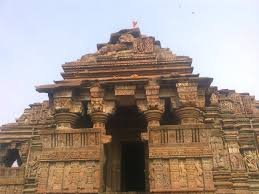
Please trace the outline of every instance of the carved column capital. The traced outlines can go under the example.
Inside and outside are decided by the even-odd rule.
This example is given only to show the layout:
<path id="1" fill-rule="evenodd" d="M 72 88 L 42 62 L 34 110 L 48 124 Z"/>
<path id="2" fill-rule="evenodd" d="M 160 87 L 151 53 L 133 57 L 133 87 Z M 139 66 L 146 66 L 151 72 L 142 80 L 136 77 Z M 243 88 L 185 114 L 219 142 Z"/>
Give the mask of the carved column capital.
<path id="1" fill-rule="evenodd" d="M 181 124 L 190 124 L 201 123 L 203 119 L 203 117 L 202 113 L 198 108 L 192 107 L 182 107 L 184 108 L 180 108 L 175 111 L 176 115 L 178 116 L 181 121 Z"/>
<path id="2" fill-rule="evenodd" d="M 148 123 L 148 127 L 155 127 L 160 126 L 160 120 L 163 113 L 161 110 L 150 109 L 150 110 L 145 111 L 144 114 L 146 118 Z"/>
<path id="3" fill-rule="evenodd" d="M 159 94 L 160 87 L 156 79 L 155 81 L 154 79 L 149 81 L 147 86 L 145 87 L 146 93 L 146 99 L 144 100 L 139 100 L 137 101 L 137 105 L 139 108 L 144 114 L 146 118 L 148 123 L 148 127 L 155 127 L 160 125 L 160 119 L 164 111 L 164 100 L 160 99 Z"/>
<path id="4" fill-rule="evenodd" d="M 55 113 L 54 117 L 56 121 L 57 125 L 58 130 L 59 129 L 70 128 L 75 128 L 76 126 L 76 124 L 79 118 L 80 118 L 79 114 L 70 112 L 57 112 L 59 113 Z"/>
<path id="5" fill-rule="evenodd" d="M 72 94 L 72 90 L 68 90 L 63 89 L 65 90 L 59 90 L 55 92 L 53 102 L 54 117 L 56 121 L 58 130 L 59 129 L 68 128 L 75 128 L 76 126 L 76 124 L 82 112 L 82 103 L 73 101 Z"/>
<path id="6" fill-rule="evenodd" d="M 99 83 L 95 83 L 90 89 L 90 101 L 88 105 L 88 113 L 90 114 L 94 129 L 95 128 L 100 128 L 101 132 L 101 141 L 103 144 L 111 142 L 112 137 L 110 135 L 106 135 L 105 125 L 107 121 L 109 114 L 110 114 L 114 111 L 115 103 L 114 101 L 106 101 L 102 98 L 104 98 L 104 91 L 100 84 Z"/>

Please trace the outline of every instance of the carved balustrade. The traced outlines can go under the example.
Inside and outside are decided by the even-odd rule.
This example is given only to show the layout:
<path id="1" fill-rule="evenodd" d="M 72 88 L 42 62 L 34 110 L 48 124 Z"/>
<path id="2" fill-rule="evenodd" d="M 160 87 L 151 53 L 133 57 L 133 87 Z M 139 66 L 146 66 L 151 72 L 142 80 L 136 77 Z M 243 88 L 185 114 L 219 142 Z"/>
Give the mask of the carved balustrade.
<path id="1" fill-rule="evenodd" d="M 82 129 L 60 130 L 41 132 L 42 149 L 43 149 L 41 153 L 29 167 L 37 171 L 38 177 L 38 185 L 37 192 L 40 193 L 98 193 L 100 186 L 100 177 L 101 167 L 100 163 L 101 157 L 101 132 L 99 128 L 86 128 Z"/>

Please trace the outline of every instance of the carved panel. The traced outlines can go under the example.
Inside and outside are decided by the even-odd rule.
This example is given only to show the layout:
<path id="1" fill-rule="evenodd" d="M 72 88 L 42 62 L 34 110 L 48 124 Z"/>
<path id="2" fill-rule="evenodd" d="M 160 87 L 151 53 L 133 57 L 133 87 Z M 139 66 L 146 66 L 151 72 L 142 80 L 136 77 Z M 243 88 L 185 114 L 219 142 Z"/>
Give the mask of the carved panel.
<path id="1" fill-rule="evenodd" d="M 223 142 L 221 137 L 216 136 L 212 136 L 211 138 L 210 136 L 210 144 L 213 154 L 213 164 L 214 168 L 219 169 L 225 170 L 230 168 L 229 165 L 228 153 L 224 146 Z"/>
<path id="2" fill-rule="evenodd" d="M 180 103 L 183 105 L 192 105 L 196 106 L 197 101 L 198 97 L 198 92 L 197 83 L 193 82 L 185 81 L 181 82 L 176 83 L 177 91 Z"/>
<path id="3" fill-rule="evenodd" d="M 67 98 L 61 97 L 63 98 L 54 98 L 54 106 L 55 110 L 61 110 L 65 109 L 68 110 L 70 109 L 72 105 L 72 101 L 71 98 Z"/>
<path id="4" fill-rule="evenodd" d="M 257 167 L 259 160 L 258 162 L 258 157 L 256 151 L 254 150 L 245 150 L 243 154 L 244 159 L 247 167 L 248 171 L 257 171 L 258 169 L 258 165 Z"/>
<path id="5" fill-rule="evenodd" d="M 215 188 L 214 189 L 213 175 L 212 171 L 213 167 L 213 163 L 212 158 L 202 158 L 202 163 L 204 179 L 204 186 L 206 190 L 214 190 Z"/>
<path id="6" fill-rule="evenodd" d="M 181 188 L 185 188 L 185 190 L 188 186 L 187 177 L 187 172 L 185 162 L 184 160 L 179 160 L 178 167 L 179 177 L 178 179 L 179 183 L 179 187 Z"/>
<path id="7" fill-rule="evenodd" d="M 144 38 L 138 38 L 134 40 L 133 44 L 134 50 L 135 52 L 144 53 L 148 53 L 153 52 L 154 48 L 154 40 L 152 38 L 146 37 Z"/>
<path id="8" fill-rule="evenodd" d="M 229 142 L 228 145 L 229 156 L 230 160 L 231 168 L 233 170 L 244 170 L 245 168 L 244 162 L 241 154 L 239 150 L 239 144 L 238 146 L 237 142 Z"/>
<path id="9" fill-rule="evenodd" d="M 220 106 L 221 112 L 232 113 L 233 113 L 234 109 L 233 102 L 231 99 L 226 98 L 224 99 L 220 99 Z"/>
<path id="10" fill-rule="evenodd" d="M 58 163 L 54 163 L 50 164 L 49 169 L 48 175 L 48 179 L 47 184 L 48 182 L 47 189 L 47 190 L 52 191 L 60 191 L 62 187 L 63 171 L 64 166 L 64 162 L 56 162 Z"/>
<path id="11" fill-rule="evenodd" d="M 119 85 L 115 86 L 115 96 L 134 96 L 135 94 L 135 92 L 136 86 L 132 85 Z"/>
<path id="12" fill-rule="evenodd" d="M 49 170 L 49 163 L 47 162 L 41 162 L 39 167 L 38 180 L 38 187 L 37 189 L 38 193 L 44 193 L 46 189 L 47 185 Z"/>
<path id="13" fill-rule="evenodd" d="M 45 162 L 41 163 L 41 169 L 39 175 L 38 193 L 97 193 L 100 185 L 99 181 L 100 177 L 100 169 L 98 161 L 72 161 L 70 162 L 53 162 L 49 163 Z"/>
<path id="14" fill-rule="evenodd" d="M 167 160 L 160 159 L 150 160 L 149 172 L 150 176 L 149 178 L 150 182 L 150 191 L 153 192 L 158 192 L 170 190 L 171 187 L 169 169 L 169 161 Z"/>

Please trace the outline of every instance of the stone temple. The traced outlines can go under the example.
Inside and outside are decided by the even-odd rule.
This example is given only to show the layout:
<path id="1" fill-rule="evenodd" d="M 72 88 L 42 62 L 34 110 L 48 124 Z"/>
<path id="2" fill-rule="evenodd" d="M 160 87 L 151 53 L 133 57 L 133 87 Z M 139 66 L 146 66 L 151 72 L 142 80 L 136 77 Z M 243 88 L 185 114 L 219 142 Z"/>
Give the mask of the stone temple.
<path id="1" fill-rule="evenodd" d="M 16 122 L 1 126 L 0 139 L 0 194 L 41 194 L 132 193 L 172 193 L 205 194 L 222 193 L 233 194 L 237 193 L 246 194 L 254 194 L 259 193 L 259 162 L 258 158 L 259 140 L 259 102 L 247 93 L 237 93 L 233 90 L 219 90 L 211 85 L 213 78 L 201 77 L 197 74 L 193 74 L 192 59 L 185 56 L 177 56 L 168 49 L 161 47 L 160 42 L 151 36 L 142 35 L 138 28 L 120 30 L 116 33 L 111 34 L 109 42 L 97 45 L 97 51 L 92 54 L 85 54 L 81 59 L 63 64 L 63 80 L 57 81 L 50 85 L 43 85 L 36 87 L 37 92 L 48 93 L 48 101 L 31 104 Z M 19 166 L 13 167 L 14 161 Z"/>

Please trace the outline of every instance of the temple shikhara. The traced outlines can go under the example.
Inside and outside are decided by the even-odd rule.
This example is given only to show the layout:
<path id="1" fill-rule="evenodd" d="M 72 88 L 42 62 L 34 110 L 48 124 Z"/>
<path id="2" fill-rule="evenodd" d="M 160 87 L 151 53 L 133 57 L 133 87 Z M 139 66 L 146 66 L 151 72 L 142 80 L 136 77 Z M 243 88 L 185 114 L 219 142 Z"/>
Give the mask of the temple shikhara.
<path id="1" fill-rule="evenodd" d="M 258 157 L 259 141 L 259 102 L 247 93 L 237 93 L 233 90 L 221 90 L 211 85 L 213 78 L 203 77 L 193 73 L 192 58 L 185 56 L 178 56 L 166 48 L 162 48 L 160 42 L 153 37 L 141 34 L 139 28 L 123 29 L 111 35 L 108 43 L 98 44 L 96 53 L 83 55 L 79 60 L 63 64 L 63 80 L 54 82 L 54 84 L 37 86 L 36 91 L 48 94 L 49 99 L 41 103 L 31 104 L 15 122 L 1 126 L 0 137 L 0 194 L 75 194 L 98 193 L 109 194 L 118 193 L 162 193 L 207 194 L 221 193 L 234 194 L 259 194 L 259 161 Z"/>

